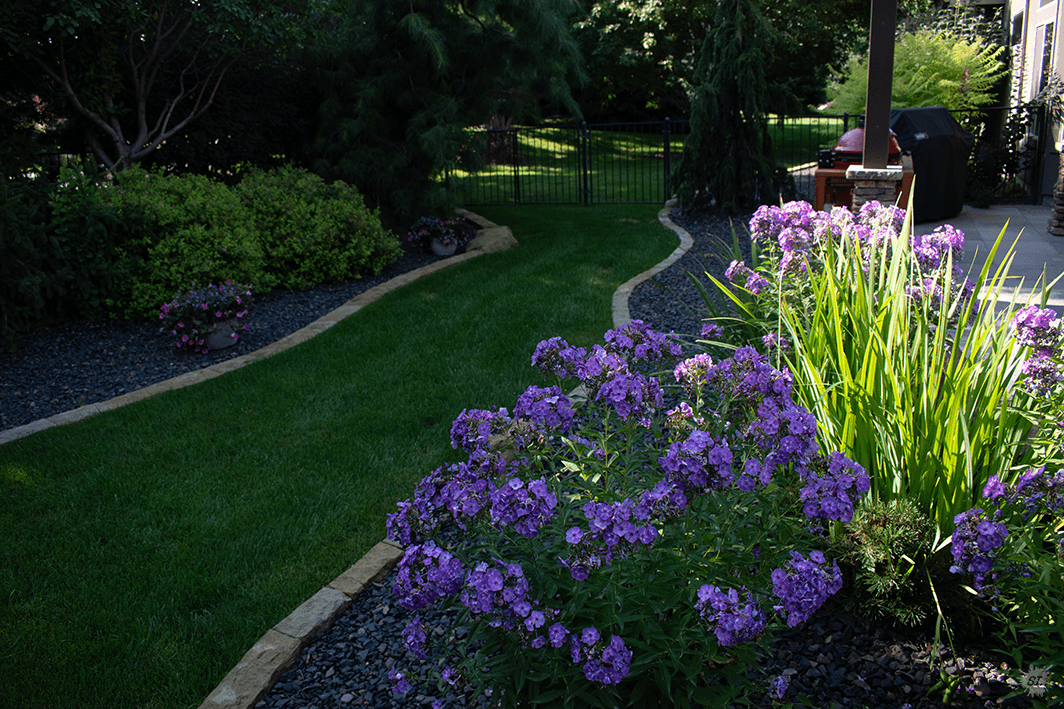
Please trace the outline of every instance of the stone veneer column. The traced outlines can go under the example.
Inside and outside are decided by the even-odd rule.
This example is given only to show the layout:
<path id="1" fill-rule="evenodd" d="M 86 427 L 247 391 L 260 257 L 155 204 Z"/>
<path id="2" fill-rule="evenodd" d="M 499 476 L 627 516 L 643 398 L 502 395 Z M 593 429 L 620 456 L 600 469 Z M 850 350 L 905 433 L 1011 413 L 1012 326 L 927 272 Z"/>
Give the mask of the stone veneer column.
<path id="1" fill-rule="evenodd" d="M 867 168 L 862 165 L 851 165 L 846 172 L 846 179 L 854 183 L 852 198 L 852 209 L 856 212 L 863 204 L 873 201 L 878 201 L 884 204 L 893 204 L 903 177 L 902 165 L 893 165 L 882 168 Z"/>

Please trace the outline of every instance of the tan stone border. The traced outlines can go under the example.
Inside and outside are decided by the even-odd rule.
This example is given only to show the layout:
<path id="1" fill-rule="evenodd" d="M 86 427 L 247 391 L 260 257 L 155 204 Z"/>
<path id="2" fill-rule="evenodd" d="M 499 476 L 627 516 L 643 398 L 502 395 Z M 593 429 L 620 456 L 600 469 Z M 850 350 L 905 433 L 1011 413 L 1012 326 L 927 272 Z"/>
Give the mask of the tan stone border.
<path id="1" fill-rule="evenodd" d="M 497 225 L 471 212 L 457 209 L 459 214 L 480 226 L 476 236 L 467 245 L 464 253 L 418 268 L 364 292 L 310 324 L 280 340 L 255 351 L 212 366 L 184 374 L 109 400 L 84 406 L 27 424 L 0 432 L 0 445 L 48 428 L 74 422 L 104 411 L 112 410 L 166 391 L 178 389 L 213 378 L 292 347 L 328 329 L 340 321 L 387 294 L 427 275 L 459 264 L 481 255 L 516 247 L 518 244 L 509 227 Z"/>
<path id="2" fill-rule="evenodd" d="M 677 199 L 670 199 L 659 212 L 658 221 L 666 228 L 675 232 L 680 239 L 680 243 L 672 253 L 664 260 L 652 268 L 634 277 L 617 288 L 613 297 L 612 306 L 613 323 L 615 328 L 632 321 L 628 303 L 631 294 L 636 286 L 658 274 L 673 264 L 686 254 L 694 245 L 693 239 L 686 230 L 672 222 L 669 216 L 673 207 L 677 203 Z"/>

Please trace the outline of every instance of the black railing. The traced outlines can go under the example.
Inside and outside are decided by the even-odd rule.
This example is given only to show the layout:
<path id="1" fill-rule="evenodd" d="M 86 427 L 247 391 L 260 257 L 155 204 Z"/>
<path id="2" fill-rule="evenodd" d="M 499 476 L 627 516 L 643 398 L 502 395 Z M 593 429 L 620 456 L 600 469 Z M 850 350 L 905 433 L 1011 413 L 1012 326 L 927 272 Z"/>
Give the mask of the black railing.
<path id="1" fill-rule="evenodd" d="M 689 132 L 688 120 L 667 120 L 654 122 L 550 125 L 473 133 L 473 147 L 487 165 L 477 172 L 454 171 L 446 177 L 465 205 L 509 204 L 560 204 L 663 203 L 672 196 L 671 172 L 683 152 L 683 143 Z M 994 107 L 975 111 L 953 111 L 959 122 L 977 137 L 969 172 L 981 179 L 996 181 L 992 189 L 1022 189 L 1035 203 L 1041 200 L 1042 178 L 1046 140 L 1047 121 L 1032 107 Z M 777 162 L 787 168 L 795 178 L 799 198 L 813 200 L 813 177 L 819 149 L 832 148 L 842 134 L 858 125 L 862 115 L 846 114 L 771 118 L 768 127 Z M 1011 116 L 1023 129 L 1000 137 Z"/>

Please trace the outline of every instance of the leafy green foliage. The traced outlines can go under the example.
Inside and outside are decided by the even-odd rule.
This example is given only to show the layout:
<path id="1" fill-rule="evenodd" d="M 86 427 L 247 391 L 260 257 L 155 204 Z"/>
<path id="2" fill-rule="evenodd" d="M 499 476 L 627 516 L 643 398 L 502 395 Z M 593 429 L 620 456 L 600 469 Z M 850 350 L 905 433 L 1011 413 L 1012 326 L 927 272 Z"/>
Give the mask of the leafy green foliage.
<path id="1" fill-rule="evenodd" d="M 477 3 L 475 11 L 456 1 L 416 0 L 401 3 L 375 0 L 352 3 L 342 47 L 322 53 L 318 65 L 323 95 L 313 168 L 316 173 L 356 185 L 371 205 L 381 208 L 387 225 L 403 230 L 420 215 L 437 211 L 450 200 L 446 186 L 437 182 L 449 169 L 476 166 L 466 127 L 485 123 L 493 113 L 515 118 L 535 114 L 540 104 L 560 106 L 579 113 L 569 95 L 568 82 L 579 77 L 580 56 L 569 30 L 571 16 L 578 6 L 570 0 L 487 0 Z"/>
<path id="2" fill-rule="evenodd" d="M 291 167 L 268 172 L 254 172 L 234 189 L 202 176 L 170 176 L 138 170 L 125 170 L 119 177 L 116 189 L 106 192 L 108 203 L 140 221 L 144 228 L 141 237 L 128 249 L 126 263 L 131 276 L 128 291 L 112 301 L 112 310 L 122 314 L 148 317 L 177 292 L 197 283 L 218 282 L 230 279 L 250 284 L 261 293 L 279 287 L 294 290 L 379 272 L 400 254 L 398 239 L 382 228 L 378 216 L 366 208 L 356 190 L 342 183 L 330 185 L 314 175 Z"/>
<path id="3" fill-rule="evenodd" d="M 769 88 L 764 68 L 773 31 L 751 0 L 723 0 L 718 8 L 718 19 L 703 46 L 696 77 L 697 85 L 692 103 L 691 134 L 684 140 L 684 153 L 673 177 L 681 203 L 690 207 L 707 206 L 713 202 L 727 212 L 771 200 L 774 169 L 767 126 L 766 106 Z"/>
<path id="4" fill-rule="evenodd" d="M 941 105 L 951 109 L 975 109 L 991 104 L 996 99 L 993 90 L 996 83 L 1007 71 L 1001 60 L 1003 48 L 976 40 L 964 39 L 954 35 L 926 30 L 920 30 L 912 34 L 903 34 L 895 44 L 891 106 L 897 108 Z M 828 87 L 834 110 L 864 114 L 867 86 L 868 56 L 852 58 L 843 73 L 841 82 Z"/>
<path id="5" fill-rule="evenodd" d="M 0 337 L 10 346 L 16 335 L 38 323 L 68 317 L 100 316 L 105 309 L 107 295 L 125 275 L 119 257 L 123 246 L 132 234 L 117 212 L 100 203 L 90 180 L 80 169 L 62 168 L 61 184 L 55 185 L 29 180 L 3 181 L 0 185 Z"/>

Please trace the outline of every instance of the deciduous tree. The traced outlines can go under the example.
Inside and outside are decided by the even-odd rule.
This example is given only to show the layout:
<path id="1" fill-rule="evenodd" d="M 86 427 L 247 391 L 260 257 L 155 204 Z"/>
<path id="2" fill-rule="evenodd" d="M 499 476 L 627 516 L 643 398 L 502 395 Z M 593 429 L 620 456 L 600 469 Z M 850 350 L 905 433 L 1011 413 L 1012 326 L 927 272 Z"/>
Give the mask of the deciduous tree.
<path id="1" fill-rule="evenodd" d="M 272 51 L 288 45 L 304 28 L 302 21 L 315 6 L 305 2 L 290 6 L 271 0 L 54 0 L 44 10 L 36 0 L 8 0 L 0 12 L 0 36 L 11 54 L 30 61 L 40 72 L 40 93 L 61 96 L 87 128 L 87 139 L 95 155 L 109 167 L 138 162 L 210 108 L 230 68 L 254 52 Z"/>

